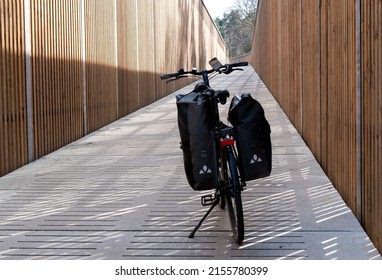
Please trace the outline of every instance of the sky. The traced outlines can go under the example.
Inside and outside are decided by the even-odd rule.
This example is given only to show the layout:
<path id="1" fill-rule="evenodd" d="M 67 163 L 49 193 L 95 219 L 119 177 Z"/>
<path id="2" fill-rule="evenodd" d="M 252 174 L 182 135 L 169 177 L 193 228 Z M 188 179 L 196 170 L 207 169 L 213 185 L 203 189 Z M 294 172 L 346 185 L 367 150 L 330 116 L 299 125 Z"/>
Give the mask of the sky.
<path id="1" fill-rule="evenodd" d="M 219 16 L 221 19 L 223 16 L 224 12 L 225 12 L 234 6 L 235 0 L 203 0 L 205 5 L 207 8 L 210 14 L 213 19 Z"/>

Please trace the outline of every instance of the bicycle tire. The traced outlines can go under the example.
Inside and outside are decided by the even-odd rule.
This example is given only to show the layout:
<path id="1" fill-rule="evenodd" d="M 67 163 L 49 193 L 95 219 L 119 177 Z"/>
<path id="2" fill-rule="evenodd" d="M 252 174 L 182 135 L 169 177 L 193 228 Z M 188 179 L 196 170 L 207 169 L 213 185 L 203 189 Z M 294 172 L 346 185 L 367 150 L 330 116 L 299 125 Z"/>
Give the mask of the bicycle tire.
<path id="1" fill-rule="evenodd" d="M 219 172 L 219 188 L 217 192 L 219 196 L 219 205 L 221 209 L 225 209 L 226 205 L 226 196 L 224 190 L 225 189 L 221 187 L 224 186 L 225 182 L 224 180 L 226 180 L 225 178 L 225 174 L 224 174 L 227 167 L 226 166 L 226 161 L 219 160 L 219 167 L 220 165 Z M 223 162 L 224 166 L 222 164 Z"/>
<path id="2" fill-rule="evenodd" d="M 235 159 L 233 153 L 229 151 L 228 160 L 227 158 L 229 168 L 227 169 L 228 173 L 228 189 L 225 190 L 226 200 L 228 207 L 228 213 L 232 231 L 235 239 L 238 244 L 242 243 L 244 239 L 244 220 L 242 203 L 240 185 Z"/>

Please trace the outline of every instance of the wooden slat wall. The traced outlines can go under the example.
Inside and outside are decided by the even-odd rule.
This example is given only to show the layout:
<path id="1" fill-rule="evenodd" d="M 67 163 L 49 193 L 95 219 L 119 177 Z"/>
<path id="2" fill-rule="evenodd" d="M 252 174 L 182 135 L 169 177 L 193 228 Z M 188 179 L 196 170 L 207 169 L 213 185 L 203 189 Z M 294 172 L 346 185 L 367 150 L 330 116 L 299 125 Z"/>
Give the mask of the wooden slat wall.
<path id="1" fill-rule="evenodd" d="M 325 102 L 322 106 L 323 123 L 325 123 L 325 138 L 322 139 L 322 152 L 324 155 L 322 162 L 322 166 L 348 205 L 352 208 L 354 213 L 357 213 L 357 156 L 356 152 L 357 148 L 357 127 L 356 123 L 357 119 L 356 88 L 356 59 L 355 6 L 354 1 L 341 0 L 339 1 L 322 1 L 322 10 L 327 20 L 324 24 L 327 29 L 322 29 L 322 41 L 327 47 L 321 51 L 321 57 L 326 62 L 322 66 L 323 83 L 321 92 L 322 98 Z"/>
<path id="2" fill-rule="evenodd" d="M 69 143 L 83 135 L 82 77 L 81 58 L 81 33 L 80 12 L 79 2 L 75 0 L 67 1 L 53 1 L 38 0 L 30 1 L 31 15 L 31 29 L 32 69 L 32 88 L 34 120 L 33 119 L 34 147 L 33 155 L 36 159 Z"/>
<path id="3" fill-rule="evenodd" d="M 116 48 L 115 44 L 116 40 L 115 23 L 115 2 L 108 0 L 85 0 L 85 23 L 86 81 L 87 128 L 89 133 L 117 119 L 117 90 L 116 53 Z"/>
<path id="4" fill-rule="evenodd" d="M 288 5 L 288 20 L 289 24 L 288 28 L 289 48 L 288 54 L 289 58 L 289 77 L 288 82 L 289 82 L 288 115 L 298 131 L 302 131 L 302 120 L 301 115 L 302 97 L 301 90 L 302 92 L 301 74 L 301 50 L 302 52 L 301 45 L 301 8 L 300 1 L 287 1 Z"/>
<path id="5" fill-rule="evenodd" d="M 0 161 L 0 175 L 8 172 L 27 162 L 26 111 L 25 82 L 25 59 L 23 55 L 25 51 L 24 46 L 24 18 L 14 16 L 17 15 L 23 15 L 24 11 L 23 6 L 20 1 L 14 0 L 1 0 L 0 3 L 0 68 Z"/>
<path id="6" fill-rule="evenodd" d="M 161 98 L 171 92 L 167 90 L 168 84 L 162 82 L 160 78 L 160 73 L 166 73 L 170 65 L 166 61 L 166 36 L 165 32 L 166 28 L 166 16 L 165 18 L 166 11 L 163 7 L 165 0 L 160 0 L 158 1 L 154 1 L 154 25 L 157 32 L 154 32 L 155 50 L 155 57 L 154 55 L 156 70 L 155 80 L 156 86 L 156 97 Z M 187 0 L 186 3 L 190 3 Z"/>
<path id="7" fill-rule="evenodd" d="M 362 115 L 362 175 L 362 185 L 363 203 L 362 220 L 369 235 L 378 248 L 382 253 L 382 176 L 381 168 L 382 164 L 382 1 L 378 0 L 362 1 L 362 9 L 363 13 L 362 28 L 363 33 L 362 44 L 363 51 L 362 76 L 362 96 L 363 100 Z"/>
<path id="8" fill-rule="evenodd" d="M 205 8 L 201 0 L 23 0 L 0 0 L 0 44 L 1 48 L 0 65 L 0 83 L 1 88 L 0 103 L 0 177 L 32 160 L 39 158 L 87 134 L 168 94 L 192 81 L 187 79 L 167 84 L 159 79 L 161 74 L 176 71 L 180 68 L 206 67 L 209 59 L 216 56 L 222 60 L 227 60 L 227 51 L 226 46 Z M 30 7 L 26 12 L 30 20 L 24 21 L 24 7 Z M 26 42 L 26 31 L 30 33 L 31 42 Z M 27 119 L 27 108 L 31 108 L 31 119 Z M 26 62 L 26 57 L 30 58 L 30 68 Z M 28 77 L 31 81 L 30 90 L 27 85 Z M 26 53 L 26 47 L 30 48 L 31 54 Z M 28 103 L 28 95 L 32 101 Z"/>
<path id="9" fill-rule="evenodd" d="M 138 45 L 139 53 L 138 51 L 139 65 L 139 107 L 143 107 L 156 100 L 155 77 L 155 71 L 154 50 L 155 46 L 154 41 L 154 34 L 155 30 L 153 28 L 154 19 L 153 6 L 154 5 L 152 0 L 141 0 L 137 1 L 138 5 Z"/>
<path id="10" fill-rule="evenodd" d="M 286 107 L 284 109 L 288 115 L 290 111 L 289 106 L 289 62 L 290 59 L 289 54 L 290 50 L 289 35 L 289 4 L 287 1 L 283 1 L 279 7 L 278 12 L 278 16 L 280 27 L 280 33 L 281 31 L 280 40 L 278 46 L 278 52 L 280 55 L 281 63 L 277 66 L 279 66 L 280 76 L 280 85 L 279 92 L 284 93 L 279 96 L 281 104 L 286 104 Z"/>
<path id="11" fill-rule="evenodd" d="M 305 141 L 309 143 L 310 148 L 317 159 L 320 160 L 321 152 L 320 138 L 321 134 L 320 127 L 320 119 L 321 109 L 319 87 L 320 76 L 319 72 L 320 68 L 319 63 L 319 22 L 318 18 L 319 8 L 318 1 L 301 1 L 301 77 L 302 93 L 301 98 L 302 120 L 302 128 L 301 132 Z"/>
<path id="12" fill-rule="evenodd" d="M 119 118 L 138 109 L 139 107 L 139 67 L 137 54 L 138 50 L 137 38 L 138 30 L 137 13 L 135 12 L 137 9 L 137 1 L 133 1 L 117 0 L 117 10 L 118 58 L 118 84 Z"/>
<path id="13" fill-rule="evenodd" d="M 382 252 L 382 209 L 381 167 L 382 145 L 381 139 L 382 125 L 382 78 L 382 45 L 381 41 L 382 27 L 382 1 L 314 0 L 262 0 L 258 12 L 252 53 L 241 59 L 251 61 L 259 74 L 302 136 L 343 198 L 360 220 L 377 248 Z M 362 32 L 357 26 L 357 9 L 361 11 Z M 362 83 L 357 83 L 357 67 L 361 74 Z M 362 34 L 361 44 L 357 48 L 357 35 Z M 362 65 L 358 62 L 361 56 Z"/>

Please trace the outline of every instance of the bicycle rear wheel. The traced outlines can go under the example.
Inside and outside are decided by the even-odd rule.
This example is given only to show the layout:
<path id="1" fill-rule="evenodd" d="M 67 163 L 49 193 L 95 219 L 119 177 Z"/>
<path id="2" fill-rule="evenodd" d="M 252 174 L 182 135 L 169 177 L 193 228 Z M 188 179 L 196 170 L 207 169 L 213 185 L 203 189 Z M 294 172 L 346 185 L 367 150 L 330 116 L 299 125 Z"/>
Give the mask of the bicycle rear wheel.
<path id="1" fill-rule="evenodd" d="M 235 239 L 238 244 L 241 244 L 244 238 L 244 223 L 243 210 L 241 196 L 240 184 L 234 155 L 230 151 L 228 159 L 228 164 L 229 168 L 227 169 L 228 181 L 228 185 L 226 191 L 225 189 L 226 200 L 228 207 L 228 213 L 232 231 Z"/>

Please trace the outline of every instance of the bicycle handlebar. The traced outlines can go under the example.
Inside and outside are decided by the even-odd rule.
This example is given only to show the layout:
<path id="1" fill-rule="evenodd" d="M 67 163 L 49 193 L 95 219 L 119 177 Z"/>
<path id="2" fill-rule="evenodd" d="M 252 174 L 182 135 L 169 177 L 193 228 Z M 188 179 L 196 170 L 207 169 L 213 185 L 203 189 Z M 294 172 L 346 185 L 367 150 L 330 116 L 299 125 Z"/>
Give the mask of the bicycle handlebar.
<path id="1" fill-rule="evenodd" d="M 178 79 L 184 77 L 188 75 L 202 76 L 205 74 L 210 74 L 214 72 L 229 74 L 233 71 L 236 70 L 241 70 L 239 69 L 235 69 L 235 67 L 241 67 L 248 66 L 248 62 L 238 62 L 240 63 L 235 63 L 222 65 L 219 69 L 202 70 L 200 71 L 194 68 L 190 71 L 185 71 L 182 68 L 177 71 L 179 72 L 161 75 L 161 79 L 164 80 L 172 78 Z"/>

